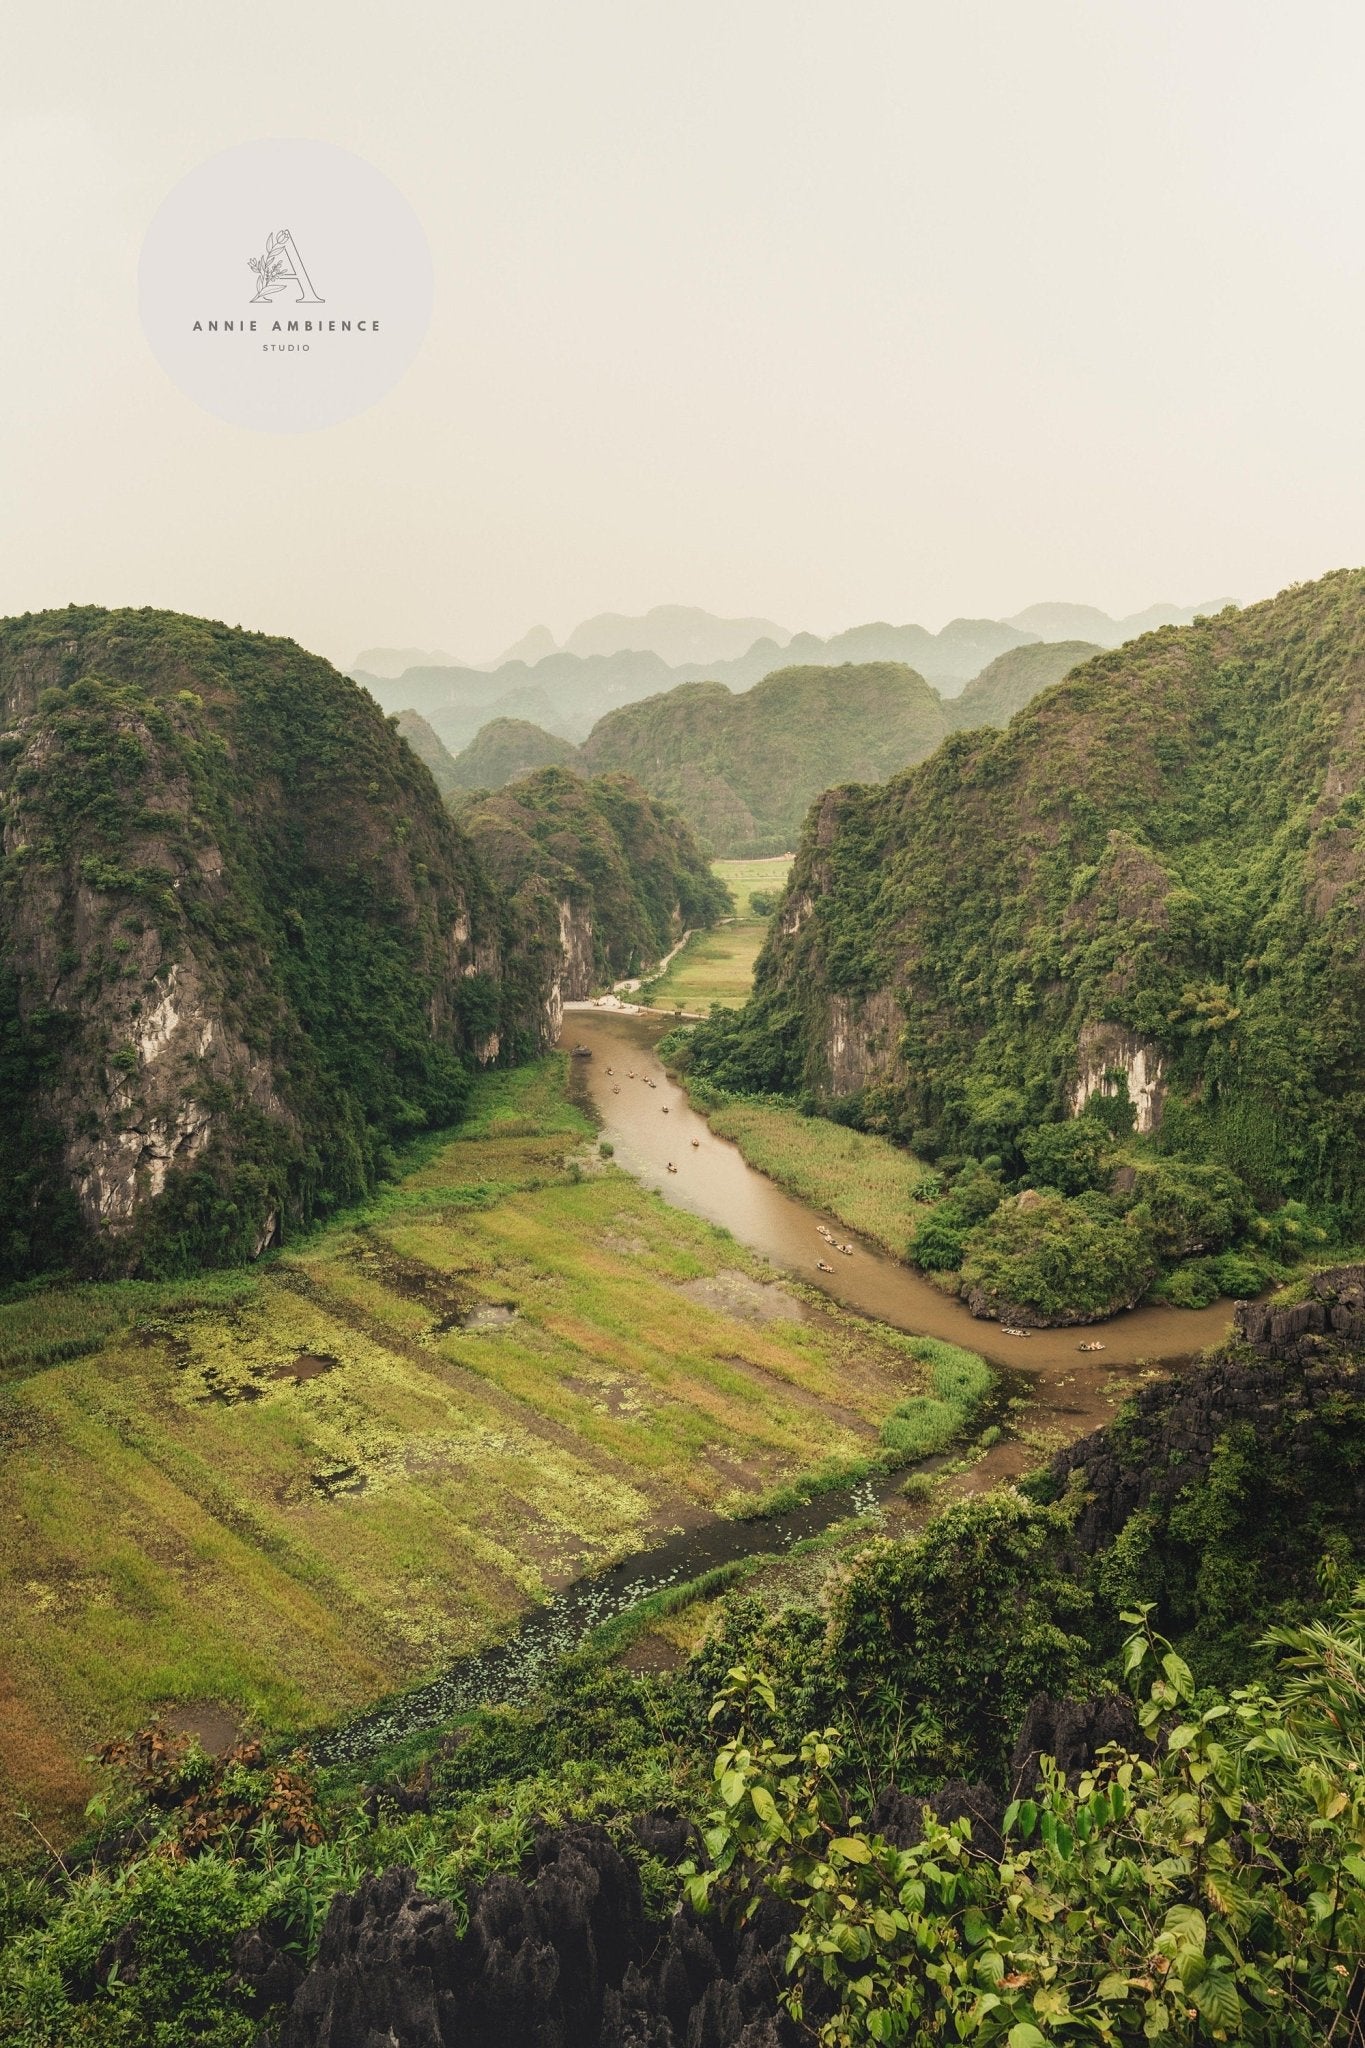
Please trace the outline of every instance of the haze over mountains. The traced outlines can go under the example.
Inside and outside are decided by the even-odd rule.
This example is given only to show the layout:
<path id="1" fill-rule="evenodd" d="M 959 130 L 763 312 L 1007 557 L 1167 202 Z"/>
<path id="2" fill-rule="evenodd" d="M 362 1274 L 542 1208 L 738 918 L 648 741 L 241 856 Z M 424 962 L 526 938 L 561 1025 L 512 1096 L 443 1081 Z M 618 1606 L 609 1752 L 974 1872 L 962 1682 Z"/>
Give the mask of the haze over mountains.
<path id="1" fill-rule="evenodd" d="M 1026 642 L 998 656 L 956 697 L 944 697 L 906 663 L 876 662 L 782 667 L 748 691 L 735 692 L 718 682 L 689 682 L 614 710 L 598 721 L 581 747 L 522 718 L 496 717 L 454 758 L 426 720 L 410 709 L 398 715 L 398 730 L 430 768 L 441 792 L 458 805 L 464 793 L 494 791 L 545 765 L 568 766 L 581 775 L 627 772 L 655 797 L 675 806 L 714 855 L 761 858 L 792 847 L 806 809 L 825 788 L 844 782 L 878 782 L 923 758 L 951 732 L 981 725 L 1003 726 L 1032 698 L 1102 650 L 1091 642 Z"/>
<path id="2" fill-rule="evenodd" d="M 547 627 L 537 626 L 492 666 L 464 664 L 443 656 L 406 661 L 412 650 L 371 648 L 358 658 L 352 672 L 389 712 L 418 711 L 452 753 L 458 753 L 492 717 L 523 719 L 570 740 L 583 741 L 597 719 L 620 706 L 693 681 L 720 681 L 744 692 L 779 667 L 891 661 L 908 664 L 945 697 L 954 697 L 998 655 L 1038 640 L 1079 640 L 1109 648 L 1162 624 L 1188 624 L 1195 616 L 1223 609 L 1220 601 L 1186 608 L 1162 603 L 1120 620 L 1086 605 L 1051 603 L 1032 606 L 1008 619 L 953 619 L 936 634 L 917 624 L 865 623 L 824 638 L 758 618 L 724 619 L 690 606 L 660 606 L 639 617 L 603 613 L 579 625 L 559 647 Z"/>

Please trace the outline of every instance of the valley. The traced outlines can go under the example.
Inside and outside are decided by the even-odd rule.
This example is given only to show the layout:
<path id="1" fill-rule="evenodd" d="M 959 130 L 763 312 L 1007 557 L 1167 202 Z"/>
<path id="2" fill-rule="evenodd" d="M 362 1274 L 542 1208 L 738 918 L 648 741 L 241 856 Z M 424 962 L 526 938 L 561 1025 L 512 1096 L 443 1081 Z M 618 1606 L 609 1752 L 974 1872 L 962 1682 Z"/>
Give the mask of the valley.
<path id="1" fill-rule="evenodd" d="M 414 1964 L 347 1960 L 348 1926 L 379 1956 L 417 1910 L 477 2011 L 516 2006 L 530 1953 L 548 1973 L 521 2031 L 572 1999 L 584 1953 L 547 1869 L 594 1870 L 605 1886 L 579 2048 L 602 2048 L 624 2000 L 669 2048 L 727 2012 L 714 2048 L 795 2042 L 786 1934 L 749 1969 L 729 1932 L 782 1898 L 810 1917 L 791 1762 L 825 1756 L 818 1852 L 895 1901 L 911 1859 L 953 1858 L 1014 1969 L 1007 2041 L 1050 2044 L 1053 2010 L 991 1843 L 1043 1876 L 1019 1815 L 1049 1801 L 1050 1854 L 1080 1795 L 1039 1756 L 1132 1773 L 1138 1810 L 1104 1808 L 1140 1894 L 1222 1913 L 1237 1861 L 1206 1888 L 1171 1835 L 1189 1760 L 1139 1747 L 1176 1699 L 1219 1722 L 1228 1686 L 1283 1674 L 1267 1626 L 1350 1661 L 1365 1522 L 1364 1273 L 1352 1146 L 1354 727 L 1337 702 L 1351 677 L 1356 588 L 1342 579 L 1109 653 L 1017 634 L 962 693 L 963 726 L 908 668 L 792 669 L 749 690 L 742 732 L 711 685 L 619 713 L 640 756 L 591 774 L 523 731 L 492 732 L 512 779 L 464 788 L 421 718 L 381 722 L 355 687 L 289 645 L 166 614 L 73 612 L 3 628 L 6 980 L 0 988 L 4 1285 L 0 1313 L 0 2025 L 35 2047 L 178 2048 L 185 2028 L 221 2048 L 334 2048 L 414 1994 Z M 1298 1768 L 1298 1705 L 1258 1706 L 1291 1745 L 1236 1753 L 1284 1844 L 1324 1799 L 1315 1855 L 1269 1891 L 1277 1943 L 1311 1884 L 1349 1888 L 1360 1810 L 1331 1743 Z M 1080 1859 L 1046 1878 L 1067 1907 L 1069 1981 L 1086 1997 L 1099 1938 L 1127 1959 L 1110 2001 L 1132 2008 L 1142 1959 Z M 685 759 L 656 774 L 666 726 L 696 714 L 749 851 L 712 861 Z M 861 693 L 835 767 L 874 778 L 802 792 L 839 691 Z M 1254 1059 L 1270 1048 L 1289 1140 L 1272 1141 Z M 1131 760 L 1121 712 L 1137 694 L 1161 725 Z M 1115 1686 L 1150 1662 L 1162 1673 L 1136 1719 Z M 929 1939 L 960 1940 L 960 1900 L 925 1906 Z M 841 1965 L 819 1994 L 849 2013 L 863 1994 Z M 921 1980 L 908 1951 L 889 1970 L 890 1997 Z M 1314 1937 L 1333 1972 L 1353 1935 Z M 1336 1975 L 1303 2010 L 1340 2009 Z M 1239 2012 L 1263 1995 L 1239 1963 Z"/>
<path id="2" fill-rule="evenodd" d="M 743 1241 L 673 1209 L 592 1146 L 593 1123 L 563 1095 L 560 1059 L 478 1083 L 471 1119 L 439 1142 L 373 1205 L 248 1275 L 209 1286 L 116 1288 L 99 1337 L 80 1291 L 0 1305 L 5 1517 L 0 1527 L 0 1600 L 6 1684 L 17 1707 L 0 1734 L 6 1812 L 33 1805 L 45 1829 L 70 1828 L 90 1781 L 80 1759 L 107 1737 L 160 1710 L 190 1726 L 203 1709 L 265 1733 L 300 1733 L 505 1632 L 529 1603 L 669 1531 L 736 1508 L 800 1474 L 854 1466 L 876 1450 L 883 1418 L 925 1379 L 905 1340 L 825 1303 L 807 1286 L 787 1292 Z"/>

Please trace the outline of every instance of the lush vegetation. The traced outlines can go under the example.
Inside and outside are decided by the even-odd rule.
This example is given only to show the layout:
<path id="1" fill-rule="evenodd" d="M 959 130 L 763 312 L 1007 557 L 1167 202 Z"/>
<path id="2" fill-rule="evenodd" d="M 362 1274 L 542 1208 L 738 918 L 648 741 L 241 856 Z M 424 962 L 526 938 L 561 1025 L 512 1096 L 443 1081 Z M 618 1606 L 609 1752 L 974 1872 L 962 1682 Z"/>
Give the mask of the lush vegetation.
<path id="1" fill-rule="evenodd" d="M 516 1017 L 463 975 L 475 952 L 497 958 L 499 916 L 467 841 L 444 813 L 429 775 L 362 691 L 292 644 L 168 613 L 75 609 L 12 620 L 0 628 L 0 689 L 7 707 L 0 774 L 7 851 L 0 866 L 0 1138 L 0 1278 L 64 1263 L 168 1273 L 235 1259 L 378 1185 L 396 1140 L 459 1113 L 475 1051 L 491 1027 L 508 1043 L 535 1043 L 536 1012 Z"/>
<path id="2" fill-rule="evenodd" d="M 854 1046 L 859 1083 L 838 1100 L 842 1114 L 907 1143 L 942 1170 L 953 1202 L 919 1246 L 937 1267 L 960 1267 L 969 1229 L 983 1229 L 981 1293 L 1033 1284 L 1040 1308 L 1069 1290 L 1043 1269 L 1083 1263 L 1101 1249 L 1119 1301 L 1147 1264 L 1189 1300 L 1221 1284 L 1215 1261 L 1235 1250 L 1242 1284 L 1265 1284 L 1281 1257 L 1357 1237 L 1365 1223 L 1359 1132 L 1364 1097 L 1356 823 L 1364 754 L 1354 676 L 1365 611 L 1365 576 L 1340 573 L 1243 612 L 1160 633 L 1093 660 L 1020 714 L 1006 732 L 958 734 L 924 764 L 881 788 L 835 791 L 812 817 L 746 1011 L 697 1027 L 691 1069 L 731 1092 L 785 1093 L 832 1105 L 831 1045 Z M 1216 1166 L 1233 1178 L 1224 1224 L 1201 1245 L 1172 1236 L 1130 1179 L 1162 1162 L 1192 1200 L 1188 1166 Z M 1108 1130 L 1107 1174 L 1084 1186 L 1041 1136 L 1074 1108 L 1080 1073 L 1090 1072 L 1090 1115 Z M 993 1222 L 963 1216 L 954 1183 L 983 1166 L 1005 1191 L 1054 1190 L 1062 1199 Z M 863 1021 L 871 1001 L 893 1002 L 896 1028 L 875 1032 Z"/>
<path id="3" fill-rule="evenodd" d="M 968 1498 L 894 1541 L 846 1528 L 797 1555 L 671 1591 L 602 1630 L 519 1706 L 469 1711 L 456 1729 L 412 1736 L 360 1772 L 244 1748 L 217 1762 L 153 1733 L 113 1751 L 79 1856 L 6 1885 L 0 2023 L 29 2048 L 83 2040 L 108 2048 L 200 2038 L 219 2048 L 246 2048 L 270 1995 L 288 1997 L 317 1944 L 328 1902 L 371 1871 L 403 1864 L 456 1932 L 475 1919 L 489 1877 L 534 1868 L 544 1829 L 606 1823 L 616 1888 L 594 1940 L 606 1946 L 632 1869 L 644 1922 L 617 1922 L 618 1972 L 665 1967 L 675 1937 L 695 1976 L 712 1947 L 749 2013 L 788 2014 L 780 2041 L 1006 2043 L 1320 2044 L 1360 2002 L 1365 1902 L 1365 1594 L 1352 1577 L 1365 1543 L 1365 1414 L 1353 1355 L 1324 1353 L 1313 1365 L 1231 1358 L 1145 1392 L 1137 1410 L 1055 1462 L 1032 1492 Z M 602 1980 L 564 2040 L 605 2040 Z M 515 1954 L 523 1894 L 501 1890 L 498 1923 Z M 945 1346 L 934 1383 L 951 1392 L 956 1368 Z M 569 1914 L 562 1940 L 583 1945 L 582 1921 Z M 249 1932 L 274 1973 L 252 1970 Z"/>
<path id="4" fill-rule="evenodd" d="M 1006 650 L 980 671 L 946 707 L 951 725 L 962 731 L 984 726 L 1005 727 L 1039 692 L 1054 685 L 1102 650 L 1096 644 L 1082 640 L 1041 641 Z"/>
<path id="5" fill-rule="evenodd" d="M 588 778 L 551 766 L 478 800 L 462 813 L 462 822 L 505 901 L 510 937 L 504 976 L 529 992 L 559 978 L 567 995 L 581 998 L 621 977 L 633 976 L 668 952 L 687 927 L 706 928 L 731 908 L 728 890 L 713 874 L 686 823 L 624 775 Z"/>
<path id="6" fill-rule="evenodd" d="M 474 739 L 450 762 L 447 788 L 468 791 L 495 791 L 545 766 L 571 767 L 578 760 L 578 748 L 572 743 L 524 719 L 501 717 L 484 724 Z"/>
<path id="7" fill-rule="evenodd" d="M 687 684 L 607 715 L 597 723 L 582 750 L 582 762 L 594 772 L 614 770 L 630 773 L 653 794 L 676 806 L 713 853 L 737 857 L 777 855 L 793 847 L 811 799 L 831 784 L 849 780 L 878 781 L 929 753 L 947 729 L 942 701 L 921 676 L 899 662 L 872 662 L 834 667 L 793 667 L 778 670 L 738 696 L 719 683 Z"/>
<path id="8" fill-rule="evenodd" d="M 25 1291 L 0 1311 L 0 1619 L 5 1641 L 0 1757 L 11 1851 L 22 1806 L 50 1833 L 69 1828 L 84 1792 L 83 1754 L 156 1711 L 194 1715 L 206 1701 L 267 1732 L 303 1729 L 485 1642 L 559 1582 L 638 1548 L 685 1515 L 740 1509 L 805 1473 L 848 1472 L 882 1460 L 881 1425 L 902 1400 L 936 1391 L 937 1358 L 907 1339 L 781 1292 L 775 1318 L 753 1321 L 745 1293 L 771 1276 L 727 1236 L 667 1206 L 592 1153 L 590 1125 L 564 1096 L 564 1062 L 479 1077 L 460 1132 L 417 1142 L 403 1175 L 363 1208 L 255 1270 L 172 1284 L 132 1283 Z"/>

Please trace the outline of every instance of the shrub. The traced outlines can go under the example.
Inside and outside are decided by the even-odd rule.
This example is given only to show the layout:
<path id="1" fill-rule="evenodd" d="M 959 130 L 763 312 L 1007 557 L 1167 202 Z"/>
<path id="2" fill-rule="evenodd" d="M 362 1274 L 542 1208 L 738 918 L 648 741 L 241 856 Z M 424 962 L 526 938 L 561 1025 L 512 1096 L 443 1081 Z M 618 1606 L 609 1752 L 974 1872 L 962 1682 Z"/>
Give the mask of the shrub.
<path id="1" fill-rule="evenodd" d="M 1011 1494 L 990 1494 L 958 1503 L 935 1518 L 916 1541 L 876 1543 L 860 1556 L 834 1598 L 828 1656 L 843 1698 L 876 1749 L 884 1772 L 905 1771 L 910 1761 L 896 1751 L 917 1724 L 921 1782 L 932 1782 L 935 1774 L 977 1777 L 1000 1771 L 1025 1708 L 1040 1689 L 1062 1695 L 1088 1666 L 1090 1654 L 1084 1632 L 1090 1595 L 1056 1563 L 1065 1523 L 1060 1510 L 1034 1506 Z"/>
<path id="2" fill-rule="evenodd" d="M 1061 1320 L 1107 1315 L 1140 1299 L 1157 1271 L 1146 1234 L 1096 1195 L 1074 1198 L 1038 1193 L 1003 1204 L 970 1236 L 960 1270 L 963 1291 L 979 1290 L 986 1303 L 1005 1310 L 1013 1303 Z"/>
<path id="3" fill-rule="evenodd" d="M 1153 1291 L 1156 1297 L 1174 1307 L 1197 1310 L 1211 1305 L 1218 1297 L 1221 1290 L 1212 1260 L 1186 1261 L 1163 1276 Z"/>
<path id="4" fill-rule="evenodd" d="M 923 1270 L 931 1272 L 955 1270 L 961 1265 L 970 1227 L 950 1203 L 941 1203 L 921 1218 L 909 1246 L 909 1255 Z"/>
<path id="5" fill-rule="evenodd" d="M 1024 1135 L 1020 1142 L 1020 1151 L 1035 1181 L 1071 1196 L 1101 1186 L 1104 1160 L 1112 1144 L 1112 1132 L 1097 1118 L 1088 1114 L 1067 1122 L 1044 1125 Z"/>
<path id="6" fill-rule="evenodd" d="M 1138 1165 L 1131 1195 L 1131 1216 L 1150 1240 L 1154 1253 L 1162 1260 L 1183 1260 L 1199 1253 L 1220 1251 L 1246 1232 L 1254 1217 L 1253 1206 L 1244 1184 L 1226 1167 L 1172 1159 L 1162 1159 Z"/>

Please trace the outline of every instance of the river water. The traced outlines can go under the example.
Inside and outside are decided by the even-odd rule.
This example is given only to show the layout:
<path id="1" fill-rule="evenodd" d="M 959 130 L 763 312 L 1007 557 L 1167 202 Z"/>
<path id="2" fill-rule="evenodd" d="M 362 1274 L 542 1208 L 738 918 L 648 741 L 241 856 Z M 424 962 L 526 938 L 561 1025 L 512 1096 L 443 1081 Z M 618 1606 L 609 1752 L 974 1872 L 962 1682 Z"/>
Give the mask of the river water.
<path id="1" fill-rule="evenodd" d="M 676 1206 L 726 1228 L 750 1249 L 849 1308 L 911 1333 L 938 1336 L 979 1352 L 1005 1371 L 1014 1428 L 964 1470 L 945 1478 L 936 1500 L 1007 1481 L 1038 1462 L 1039 1449 L 1068 1442 L 1103 1424 L 1143 1377 L 1172 1369 L 1221 1339 L 1231 1324 L 1230 1303 L 1195 1312 L 1156 1308 L 1135 1310 L 1094 1329 L 1042 1332 L 1011 1340 L 994 1324 L 978 1320 L 921 1276 L 784 1191 L 748 1165 L 732 1142 L 717 1137 L 664 1068 L 653 1048 L 672 1020 L 583 1007 L 567 1014 L 562 1039 L 592 1054 L 572 1061 L 574 1084 L 613 1147 L 616 1163 Z M 783 1516 L 747 1522 L 717 1517 L 578 1582 L 526 1616 L 504 1641 L 459 1660 L 433 1681 L 380 1703 L 374 1710 L 315 1740 L 313 1753 L 321 1764 L 355 1763 L 408 1734 L 481 1706 L 521 1702 L 588 1633 L 656 1592 L 748 1556 L 781 1552 L 844 1519 L 876 1514 L 900 1488 L 899 1474 L 826 1492 Z M 831 1251 L 816 1230 L 821 1222 L 854 1250 L 850 1258 Z M 1099 1336 L 1104 1352 L 1082 1355 L 1076 1345 Z M 896 1500 L 891 1512 L 905 1522 L 914 1512 Z M 835 1270 L 819 1272 L 818 1257 Z"/>
<path id="2" fill-rule="evenodd" d="M 856 1236 L 835 1219 L 815 1210 L 748 1165 L 734 1143 L 717 1136 L 668 1074 L 653 1048 L 674 1020 L 585 1007 L 572 1007 L 564 1019 L 563 1044 L 586 1046 L 592 1057 L 572 1061 L 575 1085 L 590 1105 L 619 1165 L 672 1204 L 728 1229 L 749 1248 L 846 1306 L 910 1333 L 938 1337 L 976 1351 L 1011 1374 L 1027 1405 L 1019 1419 L 1034 1438 L 1070 1440 L 1104 1423 L 1144 1374 L 1171 1369 L 1222 1340 L 1231 1326 L 1232 1306 L 1225 1300 L 1199 1312 L 1155 1306 L 1128 1311 L 1101 1325 L 1007 1336 L 996 1323 L 977 1319 L 920 1273 Z M 998 1445 L 979 1466 L 976 1484 L 992 1484 L 1037 1460 L 1017 1441 Z M 820 1223 L 855 1250 L 851 1258 L 832 1252 L 818 1232 Z M 1081 1353 L 1080 1342 L 1102 1342 L 1102 1353 Z M 821 1272 L 817 1259 L 835 1270 Z"/>

